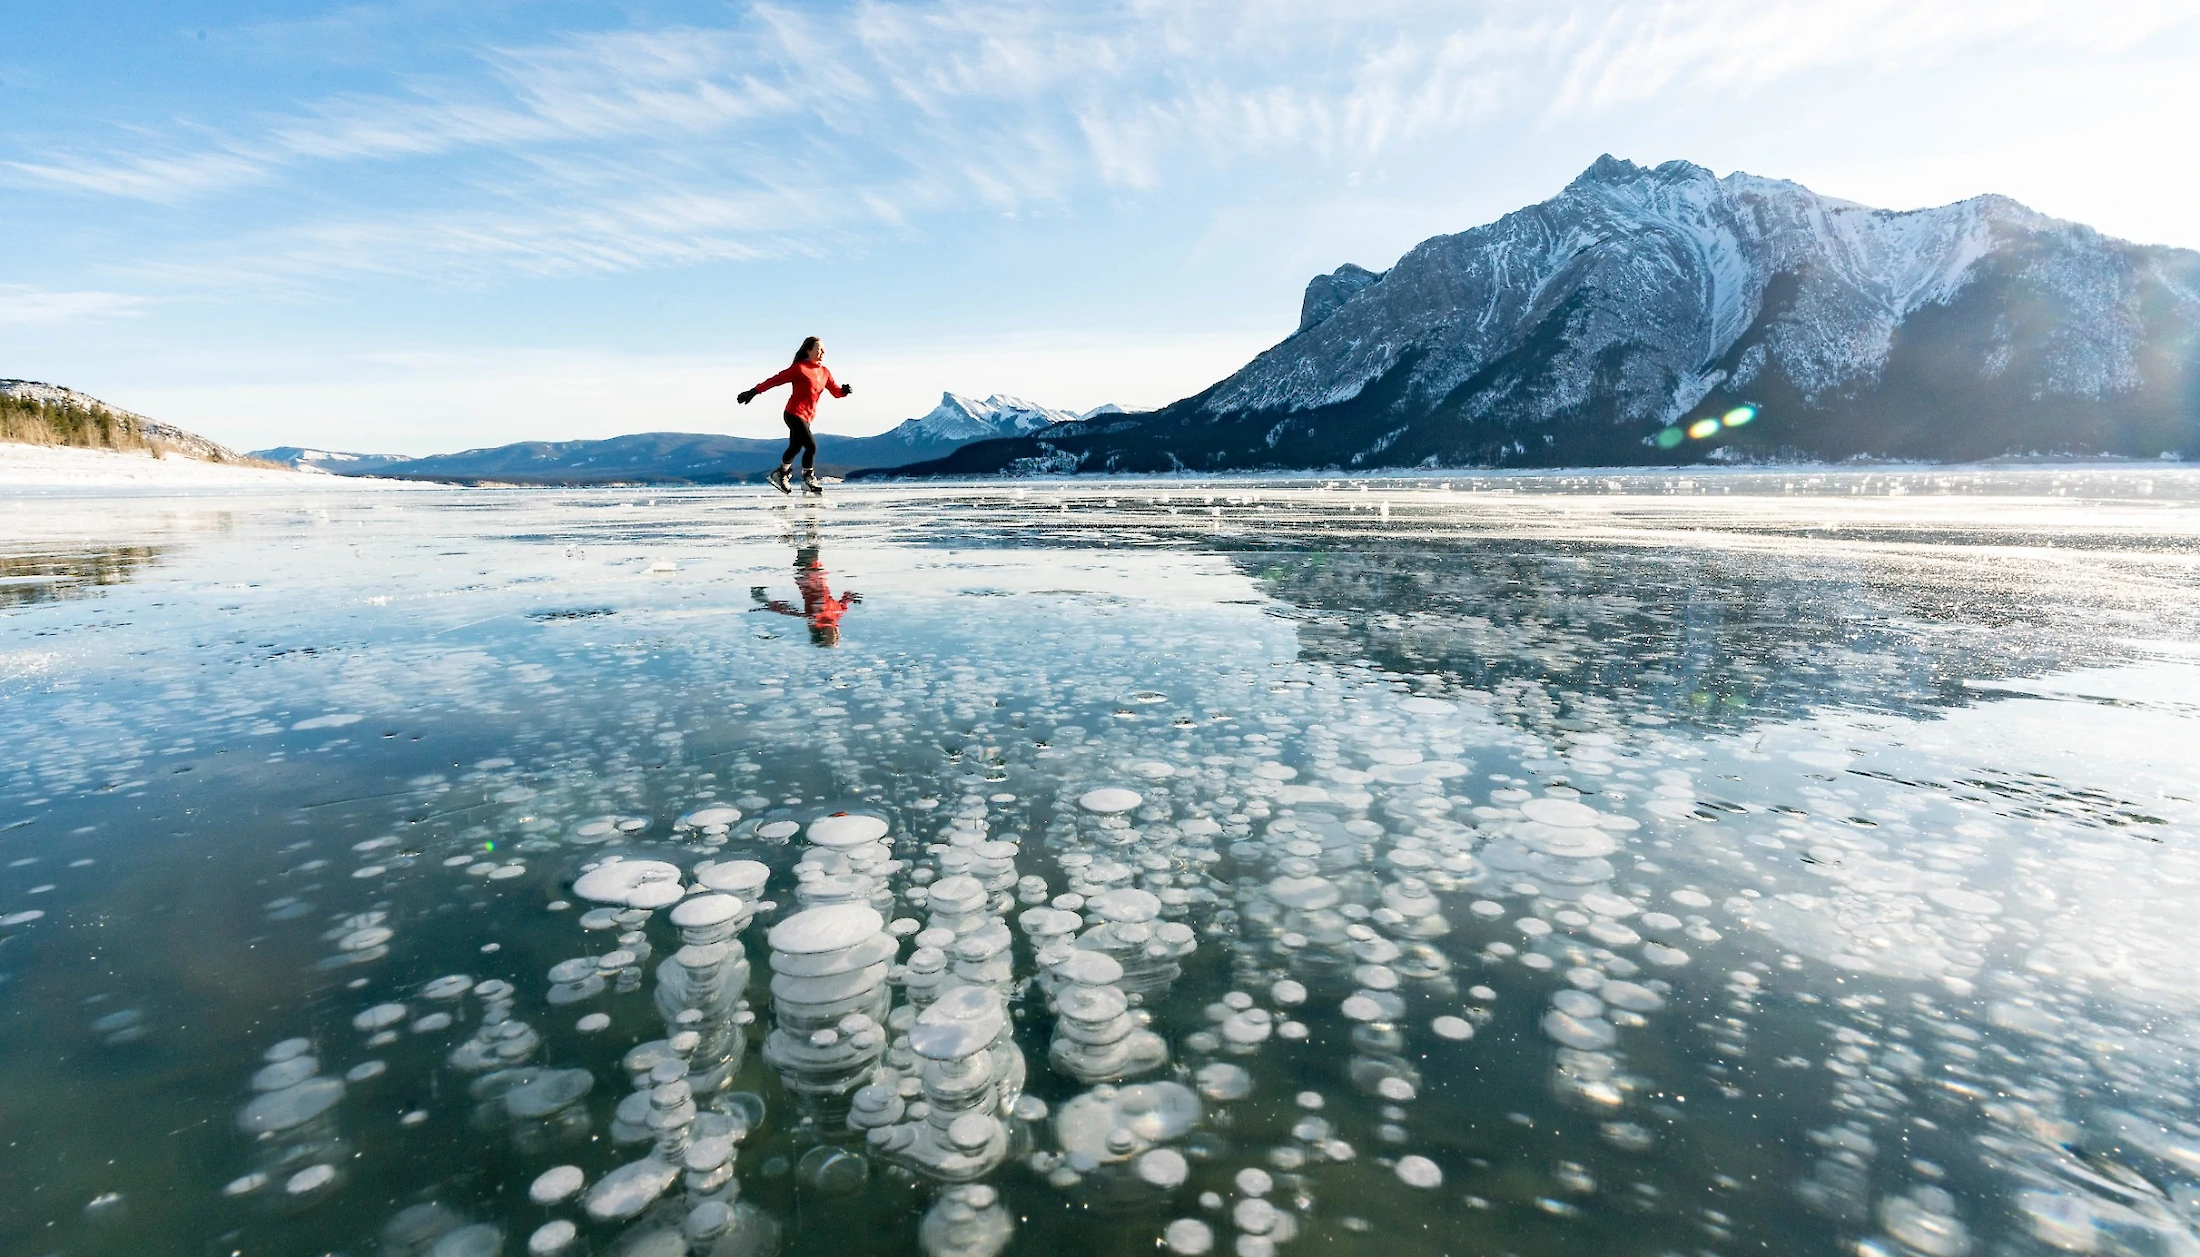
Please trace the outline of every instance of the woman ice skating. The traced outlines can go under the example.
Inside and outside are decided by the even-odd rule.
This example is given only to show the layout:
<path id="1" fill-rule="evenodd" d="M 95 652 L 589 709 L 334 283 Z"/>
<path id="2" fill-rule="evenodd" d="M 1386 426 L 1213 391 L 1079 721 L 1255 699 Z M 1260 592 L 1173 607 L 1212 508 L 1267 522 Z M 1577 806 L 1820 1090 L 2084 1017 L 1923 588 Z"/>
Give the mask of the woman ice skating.
<path id="1" fill-rule="evenodd" d="M 852 386 L 837 383 L 823 363 L 824 348 L 820 339 L 813 335 L 804 340 L 789 367 L 738 395 L 738 401 L 745 406 L 759 394 L 783 384 L 792 385 L 784 416 L 790 438 L 780 466 L 767 477 L 782 493 L 791 493 L 789 475 L 798 449 L 802 456 L 804 490 L 817 495 L 823 491 L 815 471 L 816 442 L 811 430 L 819 397 L 828 394 L 843 398 L 852 393 Z"/>

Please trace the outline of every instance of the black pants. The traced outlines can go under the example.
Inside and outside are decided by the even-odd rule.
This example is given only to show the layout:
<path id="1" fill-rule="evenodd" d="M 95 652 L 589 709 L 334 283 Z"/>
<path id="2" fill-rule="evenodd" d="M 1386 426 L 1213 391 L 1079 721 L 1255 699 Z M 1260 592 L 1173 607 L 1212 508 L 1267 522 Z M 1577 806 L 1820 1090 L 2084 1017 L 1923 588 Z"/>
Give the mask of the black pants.
<path id="1" fill-rule="evenodd" d="M 788 446 L 782 456 L 782 466 L 791 466 L 798 449 L 802 455 L 802 465 L 806 471 L 814 468 L 817 447 L 809 422 L 789 412 L 783 416 L 789 430 Z"/>

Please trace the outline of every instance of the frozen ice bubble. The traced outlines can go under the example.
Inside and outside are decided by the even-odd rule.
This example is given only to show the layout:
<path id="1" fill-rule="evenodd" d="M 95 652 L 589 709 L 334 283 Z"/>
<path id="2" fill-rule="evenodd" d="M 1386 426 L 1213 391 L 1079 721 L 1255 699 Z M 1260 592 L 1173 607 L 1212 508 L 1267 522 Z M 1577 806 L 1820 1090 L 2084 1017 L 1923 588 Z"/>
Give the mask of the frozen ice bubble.
<path id="1" fill-rule="evenodd" d="M 277 1043 L 264 1052 L 264 1060 L 271 1063 L 287 1061 L 304 1055 L 312 1049 L 310 1040 L 303 1038 L 290 1038 Z"/>
<path id="2" fill-rule="evenodd" d="M 1563 828 L 1586 828 L 1596 826 L 1602 814 L 1590 807 L 1571 800 L 1552 798 L 1536 798 L 1520 803 L 1521 811 L 1532 821 Z"/>
<path id="3" fill-rule="evenodd" d="M 1239 1200 L 1232 1209 L 1232 1221 L 1239 1230 L 1249 1235 L 1265 1235 L 1275 1227 L 1279 1211 L 1272 1203 L 1260 1197 L 1250 1197 Z"/>
<path id="4" fill-rule="evenodd" d="M 1164 1230 L 1163 1237 L 1168 1249 L 1179 1257 L 1203 1257 L 1214 1248 L 1214 1234 L 1206 1222 L 1192 1218 L 1180 1218 L 1170 1222 Z"/>
<path id="5" fill-rule="evenodd" d="M 367 1060 L 351 1067 L 344 1075 L 346 1081 L 354 1084 L 366 1082 L 382 1075 L 387 1069 L 386 1063 L 379 1060 Z"/>
<path id="6" fill-rule="evenodd" d="M 238 1115 L 237 1124 L 245 1133 L 256 1134 L 288 1130 L 312 1120 L 336 1105 L 342 1099 L 345 1088 L 341 1080 L 325 1077 L 313 1077 L 285 1089 L 263 1093 L 246 1105 Z"/>
<path id="7" fill-rule="evenodd" d="M 507 1110 L 513 1117 L 528 1120 L 545 1118 L 586 1096 L 593 1089 L 594 1078 L 590 1071 L 576 1068 L 568 1070 L 545 1070 L 510 1088 L 503 1096 Z"/>
<path id="8" fill-rule="evenodd" d="M 1541 1027 L 1548 1038 L 1563 1047 L 1584 1051 L 1597 1051 L 1611 1047 L 1616 1040 L 1616 1032 L 1611 1023 L 1600 1018 L 1579 1018 L 1554 1008 L 1542 1020 Z"/>
<path id="9" fill-rule="evenodd" d="M 435 979 L 423 986 L 421 993 L 424 998 L 439 1001 L 448 1001 L 460 998 L 473 989 L 473 980 L 467 976 L 454 974 Z"/>
<path id="10" fill-rule="evenodd" d="M 1183 1184 L 1188 1178 L 1190 1166 L 1182 1154 L 1167 1148 L 1155 1148 L 1141 1155 L 1135 1163 L 1135 1170 L 1139 1178 L 1150 1185 L 1164 1189 L 1172 1189 Z"/>
<path id="11" fill-rule="evenodd" d="M 789 838 L 799 831 L 799 826 L 795 822 L 782 820 L 759 825 L 757 832 L 760 837 L 773 841 Z"/>
<path id="12" fill-rule="evenodd" d="M 582 874 L 574 883 L 574 893 L 581 898 L 600 903 L 631 905 L 637 890 L 655 883 L 668 883 L 677 888 L 681 878 L 681 870 L 668 862 L 650 860 L 619 860 L 604 863 Z"/>
<path id="13" fill-rule="evenodd" d="M 1086 792 L 1079 799 L 1080 806 L 1088 811 L 1099 814 L 1118 814 L 1139 807 L 1144 797 L 1135 791 L 1119 787 L 1103 787 Z"/>
<path id="14" fill-rule="evenodd" d="M 1293 979 L 1280 979 L 1271 986 L 1270 993 L 1273 1002 L 1282 1007 L 1293 1007 L 1304 1003 L 1308 997 L 1308 991 L 1304 985 Z"/>
<path id="15" fill-rule="evenodd" d="M 1457 710 L 1457 705 L 1449 701 L 1426 696 L 1414 696 L 1401 700 L 1398 704 L 1399 710 L 1411 714 L 1421 716 L 1437 716 L 1451 714 Z"/>
<path id="16" fill-rule="evenodd" d="M 862 904 L 833 904 L 805 910 L 783 920 L 769 930 L 768 941 L 772 950 L 797 955 L 819 954 L 852 947 L 882 932 L 885 925 L 885 918 L 873 908 Z"/>
<path id="17" fill-rule="evenodd" d="M 1270 895 L 1279 903 L 1286 907 L 1310 911 L 1331 907 L 1339 901 L 1341 895 L 1335 884 L 1322 877 L 1306 876 L 1302 877 L 1279 877 L 1270 882 L 1268 888 Z"/>
<path id="18" fill-rule="evenodd" d="M 354 1029 L 370 1033 L 386 1029 L 405 1020 L 409 1012 L 404 1004 L 385 1003 L 373 1006 L 356 1015 L 353 1020 Z"/>
<path id="19" fill-rule="evenodd" d="M 1083 985 L 1098 986 L 1114 984 L 1121 980 L 1124 972 L 1119 961 L 1103 953 L 1079 947 L 1052 966 L 1054 973 L 1067 982 Z"/>
<path id="20" fill-rule="evenodd" d="M 669 915 L 673 926 L 684 929 L 705 928 L 722 924 L 739 916 L 743 910 L 742 902 L 733 896 L 720 893 L 706 893 L 687 897 L 676 906 Z"/>
<path id="21" fill-rule="evenodd" d="M 699 884 L 709 889 L 734 895 L 742 899 L 744 903 L 753 903 L 770 878 L 770 868 L 761 862 L 750 860 L 734 860 L 710 863 L 697 869 L 696 878 Z"/>
<path id="22" fill-rule="evenodd" d="M 1006 1014 L 999 997 L 990 987 L 964 986 L 948 991 L 922 1012 L 909 1032 L 911 1046 L 919 1055 L 934 1060 L 961 1060 L 987 1047 L 1006 1025 Z"/>
<path id="23" fill-rule="evenodd" d="M 685 818 L 689 824 L 699 828 L 717 825 L 729 825 L 740 820 L 743 814 L 736 808 L 725 806 L 714 806 L 698 810 Z"/>
<path id="24" fill-rule="evenodd" d="M 1409 1186 L 1422 1189 L 1432 1189 L 1440 1186 L 1443 1180 L 1442 1170 L 1432 1161 L 1419 1155 L 1409 1155 L 1399 1158 L 1394 1170 L 1399 1180 Z"/>
<path id="25" fill-rule="evenodd" d="M 1131 887 L 1120 887 L 1102 893 L 1087 901 L 1087 910 L 1103 917 L 1112 922 L 1137 923 L 1153 921 L 1161 914 L 1161 900 L 1151 892 Z"/>
<path id="26" fill-rule="evenodd" d="M 552 1205 L 569 1198 L 581 1190 L 585 1182 L 584 1172 L 575 1165 L 559 1165 L 545 1171 L 534 1180 L 529 1189 L 530 1198 L 537 1204 Z"/>
<path id="27" fill-rule="evenodd" d="M 1221 1102 L 1232 1102 L 1243 1099 L 1250 1094 L 1253 1087 L 1253 1076 L 1243 1067 L 1227 1062 L 1214 1062 L 1203 1066 L 1196 1072 L 1195 1078 L 1200 1094 L 1210 1100 Z"/>
<path id="28" fill-rule="evenodd" d="M 527 1248 L 529 1257 L 557 1257 L 568 1250 L 574 1243 L 577 1237 L 577 1226 L 569 1220 L 557 1219 L 542 1225 L 529 1238 Z"/>
<path id="29" fill-rule="evenodd" d="M 252 1076 L 251 1085 L 255 1091 L 266 1092 L 278 1091 L 295 1085 L 318 1073 L 319 1060 L 309 1055 L 287 1057 L 264 1067 Z"/>
<path id="30" fill-rule="evenodd" d="M 633 1217 L 658 1198 L 678 1178 L 680 1167 L 650 1156 L 616 1168 L 597 1181 L 586 1193 L 582 1203 L 589 1216 L 599 1222 Z"/>
<path id="31" fill-rule="evenodd" d="M 1588 1018 L 1601 1016 L 1605 1006 L 1604 1001 L 1584 991 L 1566 988 L 1553 994 L 1552 1003 L 1558 1010 L 1576 1018 Z"/>
<path id="32" fill-rule="evenodd" d="M 609 1028 L 612 1019 L 606 1014 L 597 1012 L 585 1015 L 577 1020 L 575 1027 L 580 1033 L 594 1033 Z"/>
<path id="33" fill-rule="evenodd" d="M 336 1169 L 326 1164 L 315 1164 L 293 1174 L 285 1183 L 285 1192 L 292 1196 L 301 1196 L 322 1188 L 333 1182 L 336 1176 Z"/>
<path id="34" fill-rule="evenodd" d="M 811 844 L 831 849 L 843 849 L 877 841 L 889 832 L 889 823 L 880 818 L 866 815 L 844 814 L 825 817 L 811 823 L 806 836 Z"/>
<path id="35" fill-rule="evenodd" d="M 676 879 L 646 883 L 635 887 L 628 893 L 625 902 L 633 908 L 653 910 L 680 902 L 687 891 Z"/>
<path id="36" fill-rule="evenodd" d="M 1463 1041 L 1471 1039 L 1474 1034 L 1473 1024 L 1464 1018 L 1446 1015 L 1435 1018 L 1431 1024 L 1431 1029 L 1438 1037 L 1453 1041 Z"/>
<path id="37" fill-rule="evenodd" d="M 1257 1167 L 1248 1167 L 1239 1171 L 1234 1180 L 1234 1184 L 1239 1192 L 1246 1196 L 1253 1197 L 1265 1196 L 1273 1189 L 1274 1183 L 1272 1176 Z"/>
<path id="38" fill-rule="evenodd" d="M 1613 980 L 1603 983 L 1598 992 L 1604 1001 L 1614 1006 L 1631 1012 L 1644 1013 L 1656 1011 L 1663 1006 L 1664 1000 L 1658 993 L 1650 988 L 1633 982 L 1621 980 Z"/>

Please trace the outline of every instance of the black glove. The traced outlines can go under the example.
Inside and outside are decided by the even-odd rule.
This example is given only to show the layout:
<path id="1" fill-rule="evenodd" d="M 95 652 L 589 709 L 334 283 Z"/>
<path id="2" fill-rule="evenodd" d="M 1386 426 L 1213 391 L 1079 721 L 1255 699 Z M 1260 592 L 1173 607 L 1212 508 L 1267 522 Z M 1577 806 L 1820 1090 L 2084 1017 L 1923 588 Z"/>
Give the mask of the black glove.
<path id="1" fill-rule="evenodd" d="M 845 397 L 852 394 L 853 390 L 852 385 L 843 383 L 841 386 L 841 396 Z"/>
<path id="2" fill-rule="evenodd" d="M 746 405 L 750 403 L 756 395 L 755 390 L 744 390 L 737 395 L 738 404 Z"/>

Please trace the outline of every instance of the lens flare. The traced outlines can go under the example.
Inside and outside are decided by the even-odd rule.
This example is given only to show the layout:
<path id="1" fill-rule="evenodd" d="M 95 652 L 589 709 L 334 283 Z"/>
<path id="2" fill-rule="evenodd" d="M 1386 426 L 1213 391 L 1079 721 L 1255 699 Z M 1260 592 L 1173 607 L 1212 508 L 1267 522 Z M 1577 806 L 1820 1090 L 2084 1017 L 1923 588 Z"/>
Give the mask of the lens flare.
<path id="1" fill-rule="evenodd" d="M 1681 428 L 1669 426 L 1660 431 L 1656 437 L 1656 444 L 1661 449 L 1671 449 L 1679 445 L 1685 438 Z"/>
<path id="2" fill-rule="evenodd" d="M 1688 436 L 1695 439 L 1701 439 L 1711 436 L 1720 430 L 1720 420 L 1711 418 L 1706 418 L 1693 422 L 1687 429 Z"/>
<path id="3" fill-rule="evenodd" d="M 1758 412 L 1754 406 L 1742 405 L 1727 411 L 1721 418 L 1721 422 L 1726 428 L 1739 427 L 1747 424 L 1755 418 Z"/>

